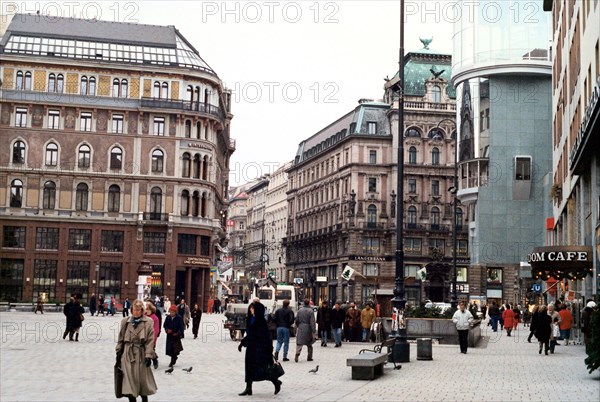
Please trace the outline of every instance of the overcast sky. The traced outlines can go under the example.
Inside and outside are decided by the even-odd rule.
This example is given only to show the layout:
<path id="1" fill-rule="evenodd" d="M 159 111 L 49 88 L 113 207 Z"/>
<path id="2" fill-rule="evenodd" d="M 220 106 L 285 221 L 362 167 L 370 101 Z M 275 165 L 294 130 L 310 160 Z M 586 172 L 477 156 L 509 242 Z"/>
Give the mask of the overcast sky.
<path id="1" fill-rule="evenodd" d="M 323 1 L 298 1 L 42 1 L 36 2 L 2 1 L 2 14 L 15 7 L 21 12 L 46 14 L 158 25 L 175 25 L 233 92 L 231 137 L 236 140 L 236 150 L 231 160 L 231 184 L 244 183 L 294 158 L 298 143 L 314 134 L 355 107 L 360 98 L 382 99 L 384 77 L 394 75 L 398 69 L 399 37 L 399 1 L 369 1 L 365 0 Z M 429 48 L 452 54 L 452 31 L 453 1 L 422 0 L 418 1 L 406 0 L 405 47 L 406 53 L 423 47 L 418 37 L 434 39 Z"/>

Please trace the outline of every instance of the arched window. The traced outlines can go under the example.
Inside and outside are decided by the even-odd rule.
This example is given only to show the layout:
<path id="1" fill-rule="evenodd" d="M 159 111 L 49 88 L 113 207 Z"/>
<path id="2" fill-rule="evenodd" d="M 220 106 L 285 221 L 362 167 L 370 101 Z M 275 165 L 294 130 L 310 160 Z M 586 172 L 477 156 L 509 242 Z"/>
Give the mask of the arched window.
<path id="1" fill-rule="evenodd" d="M 153 85 L 153 97 L 156 98 L 160 98 L 160 82 L 156 81 L 155 81 Z"/>
<path id="2" fill-rule="evenodd" d="M 367 226 L 370 227 L 376 227 L 377 219 L 377 207 L 372 204 L 368 206 L 367 211 Z"/>
<path id="3" fill-rule="evenodd" d="M 188 216 L 189 214 L 189 203 L 190 199 L 189 192 L 188 190 L 183 190 L 181 198 L 181 215 L 184 216 Z"/>
<path id="4" fill-rule="evenodd" d="M 55 92 L 56 90 L 56 76 L 54 73 L 50 73 L 49 75 L 48 82 L 48 92 Z"/>
<path id="5" fill-rule="evenodd" d="M 58 147 L 55 143 L 51 142 L 46 146 L 46 150 L 45 161 L 46 166 L 57 166 L 58 162 Z"/>
<path id="6" fill-rule="evenodd" d="M 113 81 L 112 89 L 113 97 L 119 97 L 120 95 L 120 84 L 119 79 L 115 78 Z"/>
<path id="7" fill-rule="evenodd" d="M 58 74 L 57 77 L 56 92 L 59 93 L 63 93 L 64 89 L 64 78 L 63 74 Z"/>
<path id="8" fill-rule="evenodd" d="M 162 190 L 158 187 L 154 187 L 151 189 L 150 200 L 150 204 L 151 220 L 160 220 L 160 215 L 162 211 Z"/>
<path id="9" fill-rule="evenodd" d="M 90 167 L 91 157 L 91 148 L 87 145 L 81 145 L 78 152 L 78 167 L 81 168 L 88 168 Z"/>
<path id="10" fill-rule="evenodd" d="M 206 217 L 207 203 L 207 195 L 205 191 L 203 194 L 202 192 L 200 211 L 200 216 L 202 217 Z"/>
<path id="11" fill-rule="evenodd" d="M 108 194 L 108 204 L 107 208 L 108 212 L 119 212 L 120 208 L 120 187 L 117 185 L 112 185 L 109 187 Z"/>
<path id="12" fill-rule="evenodd" d="M 431 150 L 432 164 L 433 165 L 439 165 L 440 163 L 440 152 L 438 148 L 436 147 L 435 147 Z"/>
<path id="13" fill-rule="evenodd" d="M 16 141 L 13 145 L 12 159 L 12 163 L 17 164 L 23 164 L 25 161 L 25 143 L 22 141 Z"/>
<path id="14" fill-rule="evenodd" d="M 168 90 L 168 84 L 167 82 L 163 82 L 161 88 L 161 93 L 160 98 L 163 99 L 169 99 Z"/>
<path id="15" fill-rule="evenodd" d="M 203 158 L 202 165 L 202 180 L 207 180 L 208 176 L 208 156 L 204 156 Z"/>
<path id="16" fill-rule="evenodd" d="M 126 79 L 122 79 L 121 82 L 120 96 L 123 97 L 127 97 L 128 95 L 128 80 Z"/>
<path id="17" fill-rule="evenodd" d="M 28 71 L 24 73 L 26 74 L 25 75 L 24 90 L 31 90 L 32 86 L 32 76 L 31 72 Z"/>
<path id="18" fill-rule="evenodd" d="M 23 187 L 23 183 L 20 179 L 16 179 L 11 182 L 10 205 L 12 207 L 21 207 L 22 205 Z"/>
<path id="19" fill-rule="evenodd" d="M 432 102 L 438 103 L 441 102 L 441 88 L 438 86 L 436 85 L 432 87 Z"/>
<path id="20" fill-rule="evenodd" d="M 110 160 L 110 168 L 113 169 L 121 169 L 122 167 L 122 150 L 118 147 L 114 147 L 111 149 Z"/>
<path id="21" fill-rule="evenodd" d="M 456 222 L 455 220 L 456 228 L 457 230 L 461 230 L 463 225 L 463 213 L 462 209 L 458 208 L 457 207 L 456 214 Z"/>
<path id="22" fill-rule="evenodd" d="M 88 90 L 88 80 L 87 76 L 82 76 L 80 82 L 80 94 L 82 95 L 86 95 Z"/>
<path id="23" fill-rule="evenodd" d="M 415 147 L 413 146 L 412 145 L 409 149 L 409 154 L 408 163 L 411 164 L 416 164 L 417 162 L 417 151 Z"/>
<path id="24" fill-rule="evenodd" d="M 195 105 L 194 110 L 199 111 L 200 95 L 200 87 L 198 86 L 196 86 L 194 91 L 195 97 Z"/>
<path id="25" fill-rule="evenodd" d="M 43 194 L 43 209 L 48 209 L 52 210 L 55 208 L 56 194 L 56 184 L 52 181 L 48 181 L 44 183 Z"/>
<path id="26" fill-rule="evenodd" d="M 195 154 L 194 156 L 192 168 L 192 177 L 198 179 L 200 178 L 200 156 L 199 154 Z"/>
<path id="27" fill-rule="evenodd" d="M 419 131 L 417 129 L 413 127 L 414 128 L 409 128 L 406 132 L 406 137 L 421 137 L 421 135 Z"/>
<path id="28" fill-rule="evenodd" d="M 190 169 L 191 159 L 190 154 L 186 152 L 186 153 L 183 154 L 182 161 L 182 177 L 186 177 L 189 178 L 190 176 Z"/>
<path id="29" fill-rule="evenodd" d="M 200 198 L 198 190 L 193 192 L 192 201 L 192 216 L 197 217 L 199 213 L 200 202 Z"/>
<path id="30" fill-rule="evenodd" d="M 16 75 L 15 88 L 17 90 L 22 90 L 23 88 L 23 83 L 24 75 L 22 71 L 17 71 Z"/>
<path id="31" fill-rule="evenodd" d="M 163 151 L 159 149 L 155 149 L 152 153 L 152 168 L 151 166 L 152 172 L 158 173 L 163 172 L 164 155 Z"/>
<path id="32" fill-rule="evenodd" d="M 192 123 L 189 119 L 185 121 L 185 130 L 184 132 L 185 138 L 191 138 Z"/>
<path id="33" fill-rule="evenodd" d="M 194 100 L 193 87 L 190 85 L 188 85 L 186 89 L 186 93 L 187 99 L 190 103 L 190 110 L 192 109 L 191 105 L 192 105 Z"/>
<path id="34" fill-rule="evenodd" d="M 95 95 L 96 83 L 96 78 L 94 77 L 90 77 L 89 80 L 89 86 L 88 95 Z"/>
<path id="35" fill-rule="evenodd" d="M 76 202 L 75 209 L 78 211 L 87 211 L 88 207 L 88 185 L 84 183 L 79 183 L 76 188 Z"/>
<path id="36" fill-rule="evenodd" d="M 440 141 L 444 139 L 444 135 L 442 131 L 440 129 L 436 128 L 435 128 L 431 130 L 428 135 L 428 138 L 433 140 Z"/>
<path id="37" fill-rule="evenodd" d="M 200 121 L 199 120 L 196 124 L 196 137 L 197 139 L 201 139 L 202 127 L 202 125 Z"/>
<path id="38" fill-rule="evenodd" d="M 432 207 L 431 210 L 431 223 L 432 229 L 436 229 L 435 230 L 439 229 L 440 225 L 440 209 L 437 207 Z"/>
<path id="39" fill-rule="evenodd" d="M 416 228 L 417 220 L 417 210 L 415 206 L 411 206 L 408 208 L 407 215 L 407 220 L 408 228 L 412 228 L 412 229 Z"/>

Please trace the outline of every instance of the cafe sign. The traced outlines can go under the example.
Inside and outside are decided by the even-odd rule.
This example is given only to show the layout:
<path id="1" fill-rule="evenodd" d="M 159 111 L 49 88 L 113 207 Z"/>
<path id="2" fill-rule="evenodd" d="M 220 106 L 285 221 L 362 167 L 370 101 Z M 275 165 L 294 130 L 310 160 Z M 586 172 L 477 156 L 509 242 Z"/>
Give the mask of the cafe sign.
<path id="1" fill-rule="evenodd" d="M 531 266 L 532 278 L 546 280 L 551 277 L 558 280 L 565 278 L 570 279 L 582 279 L 592 272 L 593 267 L 592 258 L 592 247 L 576 246 L 549 246 L 547 247 L 538 247 L 533 249 L 533 252 L 528 255 L 528 262 Z"/>

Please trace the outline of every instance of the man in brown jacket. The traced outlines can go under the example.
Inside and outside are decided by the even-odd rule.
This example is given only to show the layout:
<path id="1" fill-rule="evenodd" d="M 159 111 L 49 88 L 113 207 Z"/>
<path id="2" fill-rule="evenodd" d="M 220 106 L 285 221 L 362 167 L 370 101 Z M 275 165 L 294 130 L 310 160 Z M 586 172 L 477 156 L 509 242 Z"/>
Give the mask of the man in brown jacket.
<path id="1" fill-rule="evenodd" d="M 370 340 L 370 329 L 376 317 L 375 310 L 371 308 L 371 304 L 367 303 L 365 308 L 362 310 L 361 314 L 362 336 L 362 342 L 366 342 Z"/>
<path id="2" fill-rule="evenodd" d="M 355 303 L 351 303 L 346 313 L 346 316 L 349 328 L 349 341 L 355 342 L 360 340 L 360 320 L 361 314 L 360 310 L 356 308 Z"/>

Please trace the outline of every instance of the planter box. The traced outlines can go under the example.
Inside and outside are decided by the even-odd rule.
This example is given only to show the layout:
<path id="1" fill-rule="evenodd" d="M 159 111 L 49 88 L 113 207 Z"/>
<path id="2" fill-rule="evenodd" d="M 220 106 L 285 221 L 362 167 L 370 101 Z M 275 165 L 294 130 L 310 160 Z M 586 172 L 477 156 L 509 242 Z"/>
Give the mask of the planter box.
<path id="1" fill-rule="evenodd" d="M 458 335 L 455 324 L 449 319 L 423 318 L 415 318 L 407 317 L 407 335 L 413 337 L 421 337 L 425 338 L 430 337 L 442 337 L 439 342 L 442 344 L 454 344 L 458 345 Z M 469 347 L 475 347 L 481 339 L 481 329 L 478 321 L 469 331 Z"/>

